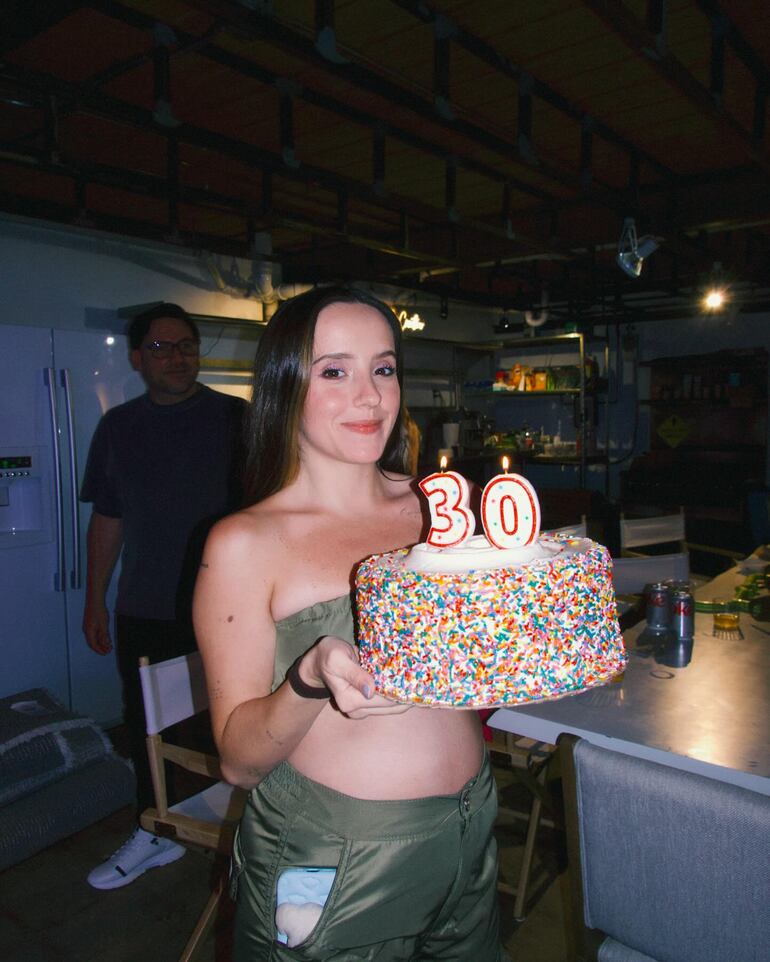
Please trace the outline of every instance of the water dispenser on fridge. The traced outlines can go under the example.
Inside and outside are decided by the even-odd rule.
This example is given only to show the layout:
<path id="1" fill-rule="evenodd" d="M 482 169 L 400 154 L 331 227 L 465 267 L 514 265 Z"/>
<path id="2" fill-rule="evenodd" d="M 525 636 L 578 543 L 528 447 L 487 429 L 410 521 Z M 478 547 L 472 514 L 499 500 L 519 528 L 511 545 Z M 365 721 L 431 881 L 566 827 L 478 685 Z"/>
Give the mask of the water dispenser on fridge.
<path id="1" fill-rule="evenodd" d="M 31 446 L 26 448 L 0 448 L 0 549 L 44 543 L 52 540 L 53 536 L 50 514 L 49 489 L 44 477 L 43 449 Z"/>

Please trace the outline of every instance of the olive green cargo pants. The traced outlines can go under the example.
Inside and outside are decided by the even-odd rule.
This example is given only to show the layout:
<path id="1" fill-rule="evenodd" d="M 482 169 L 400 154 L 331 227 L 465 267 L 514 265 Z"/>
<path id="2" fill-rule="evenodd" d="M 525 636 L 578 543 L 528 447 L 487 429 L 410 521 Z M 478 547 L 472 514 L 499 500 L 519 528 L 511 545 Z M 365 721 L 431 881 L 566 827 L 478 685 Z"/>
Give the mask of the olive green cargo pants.
<path id="1" fill-rule="evenodd" d="M 495 784 L 485 752 L 480 772 L 456 795 L 392 801 L 367 801 L 344 795 L 305 778 L 284 762 L 251 792 L 236 840 L 233 861 L 233 880 L 237 893 L 234 962 L 434 962 L 503 962 L 507 957 L 499 947 L 498 932 L 496 844 L 492 832 L 497 806 Z M 337 874 L 319 920 L 307 938 L 293 949 L 276 942 L 275 908 L 277 875 L 290 866 L 333 867 Z"/>

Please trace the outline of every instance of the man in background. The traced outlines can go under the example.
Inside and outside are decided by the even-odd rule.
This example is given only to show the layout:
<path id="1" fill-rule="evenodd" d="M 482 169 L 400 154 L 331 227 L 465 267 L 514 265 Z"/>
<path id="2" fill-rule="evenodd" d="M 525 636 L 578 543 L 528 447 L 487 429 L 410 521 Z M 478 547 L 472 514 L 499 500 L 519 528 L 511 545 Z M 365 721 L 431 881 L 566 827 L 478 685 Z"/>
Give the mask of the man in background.
<path id="1" fill-rule="evenodd" d="M 89 647 L 103 655 L 113 648 L 105 597 L 117 559 L 122 557 L 115 612 L 116 655 L 123 685 L 124 716 L 137 783 L 137 816 L 155 801 L 145 743 L 145 720 L 137 660 L 145 654 L 152 663 L 192 652 L 196 646 L 191 620 L 191 601 L 197 565 L 208 530 L 216 519 L 238 507 L 240 495 L 238 477 L 241 421 L 246 405 L 240 400 L 214 391 L 198 382 L 200 337 L 196 324 L 179 305 L 163 303 L 133 318 L 127 330 L 131 362 L 148 387 L 144 395 L 107 411 L 93 436 L 80 499 L 94 504 L 87 539 L 87 586 L 83 628 Z M 126 843 L 89 874 L 88 883 L 101 890 L 125 886 L 148 869 L 171 863 L 185 854 L 182 846 L 137 827 Z"/>

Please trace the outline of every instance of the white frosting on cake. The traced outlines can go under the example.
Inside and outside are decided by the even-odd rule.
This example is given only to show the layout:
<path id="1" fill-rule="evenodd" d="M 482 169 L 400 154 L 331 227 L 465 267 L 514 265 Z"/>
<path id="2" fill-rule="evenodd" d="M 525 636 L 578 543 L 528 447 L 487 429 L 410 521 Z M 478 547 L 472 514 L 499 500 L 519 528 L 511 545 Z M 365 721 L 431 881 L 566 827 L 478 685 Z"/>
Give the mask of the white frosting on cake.
<path id="1" fill-rule="evenodd" d="M 584 539 L 578 539 L 570 543 L 543 536 L 535 544 L 516 548 L 502 549 L 493 546 L 484 535 L 475 535 L 463 544 L 450 549 L 434 547 L 425 543 L 416 544 L 404 557 L 402 563 L 405 568 L 417 572 L 460 573 L 476 570 L 487 570 L 505 567 L 513 568 L 539 561 L 548 561 L 559 555 L 585 550 L 589 542 Z"/>

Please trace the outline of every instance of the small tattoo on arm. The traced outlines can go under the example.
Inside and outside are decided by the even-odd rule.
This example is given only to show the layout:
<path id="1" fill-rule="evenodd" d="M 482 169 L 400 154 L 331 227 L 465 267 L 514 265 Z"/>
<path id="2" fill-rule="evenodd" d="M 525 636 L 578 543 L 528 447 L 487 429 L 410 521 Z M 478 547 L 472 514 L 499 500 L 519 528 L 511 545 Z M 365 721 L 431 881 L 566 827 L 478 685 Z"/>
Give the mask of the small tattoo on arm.
<path id="1" fill-rule="evenodd" d="M 275 744 L 281 746 L 283 745 L 283 741 L 275 736 L 269 729 L 265 729 L 265 732 L 269 740 Z"/>

